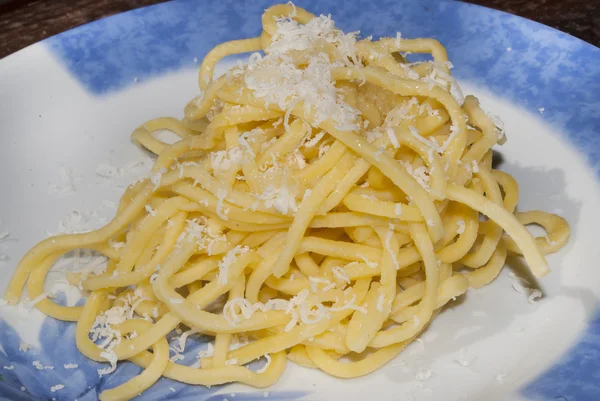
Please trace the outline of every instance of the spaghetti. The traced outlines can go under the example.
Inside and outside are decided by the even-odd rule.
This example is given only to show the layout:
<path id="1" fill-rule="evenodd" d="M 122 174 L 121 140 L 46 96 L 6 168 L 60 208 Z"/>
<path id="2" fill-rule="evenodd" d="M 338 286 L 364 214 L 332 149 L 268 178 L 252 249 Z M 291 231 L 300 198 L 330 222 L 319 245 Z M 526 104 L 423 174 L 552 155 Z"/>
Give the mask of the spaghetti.
<path id="1" fill-rule="evenodd" d="M 158 156 L 150 176 L 130 186 L 122 196 L 115 218 L 98 231 L 53 237 L 40 242 L 22 258 L 6 292 L 6 301 L 17 303 L 25 286 L 38 309 L 56 319 L 77 322 L 76 339 L 79 350 L 91 360 L 111 362 L 100 374 L 109 374 L 120 360 L 129 360 L 145 369 L 139 376 L 100 395 L 101 400 L 126 400 L 138 395 L 162 376 L 186 383 L 207 386 L 235 381 L 262 388 L 276 383 L 288 360 L 344 378 L 366 375 L 390 361 L 421 333 L 449 300 L 489 283 L 500 273 L 508 254 L 523 254 L 533 274 L 540 277 L 549 271 L 543 255 L 560 249 L 568 240 L 569 226 L 561 217 L 539 211 L 515 212 L 519 190 L 514 177 L 492 168 L 492 147 L 505 138 L 471 95 L 464 98 L 451 74 L 445 49 L 434 39 L 382 38 L 376 42 L 339 31 L 328 16 L 315 16 L 290 4 L 270 7 L 262 17 L 263 31 L 260 37 L 223 43 L 208 53 L 200 68 L 199 85 L 203 94 L 186 105 L 184 119 L 160 118 L 148 122 L 133 132 L 132 139 Z M 57 258 L 73 249 L 90 248 L 109 257 L 105 272 L 70 274 L 69 281 L 90 292 L 83 306 L 64 307 L 42 296 L 46 276 Z M 169 355 L 168 333 L 181 329 L 180 352 L 189 336 L 214 337 L 214 346 L 200 360 L 200 367 L 185 366 Z M 238 65 L 214 80 L 215 64 L 226 55 L 253 52 L 247 65 Z M 173 144 L 164 143 L 153 134 L 166 129 L 182 138 Z M 406 60 L 407 53 L 431 54 L 433 61 L 411 63 Z M 542 225 L 547 235 L 535 239 L 526 228 L 528 224 Z M 269 363 L 256 372 L 244 365 L 265 356 Z"/>

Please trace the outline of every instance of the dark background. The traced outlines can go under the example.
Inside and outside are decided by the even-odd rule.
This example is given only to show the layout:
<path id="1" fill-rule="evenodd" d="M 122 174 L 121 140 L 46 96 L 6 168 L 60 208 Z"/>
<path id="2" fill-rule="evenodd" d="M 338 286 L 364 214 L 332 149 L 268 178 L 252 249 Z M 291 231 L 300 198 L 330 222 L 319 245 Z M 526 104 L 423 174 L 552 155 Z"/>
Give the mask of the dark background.
<path id="1" fill-rule="evenodd" d="M 0 59 L 27 46 L 45 38 L 97 19 L 136 8 L 163 2 L 160 0 L 0 0 Z M 469 2 L 501 10 L 533 20 L 558 29 L 600 47 L 600 0 L 471 0 Z"/>

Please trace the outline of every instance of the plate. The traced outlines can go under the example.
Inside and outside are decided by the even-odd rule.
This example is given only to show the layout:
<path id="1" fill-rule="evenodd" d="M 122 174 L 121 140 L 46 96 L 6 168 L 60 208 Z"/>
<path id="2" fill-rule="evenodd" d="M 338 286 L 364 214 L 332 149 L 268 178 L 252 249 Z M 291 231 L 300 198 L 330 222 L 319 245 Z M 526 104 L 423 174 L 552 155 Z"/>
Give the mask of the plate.
<path id="1" fill-rule="evenodd" d="M 564 215 L 573 227 L 569 245 L 548 259 L 554 272 L 539 282 L 527 275 L 520 260 L 513 259 L 493 285 L 469 293 L 448 307 L 417 342 L 379 372 L 357 379 L 343 381 L 303 367 L 289 366 L 278 385 L 265 391 L 239 385 L 193 388 L 164 378 L 138 398 L 142 400 L 340 400 L 362 400 L 375 395 L 378 400 L 600 400 L 600 316 L 597 311 L 600 288 L 598 229 L 600 225 L 598 171 L 600 157 L 600 81 L 598 77 L 600 50 L 568 35 L 515 16 L 463 3 L 383 0 L 297 1 L 313 13 L 331 13 L 339 28 L 375 36 L 435 37 L 446 46 L 464 92 L 476 94 L 486 108 L 503 118 L 509 141 L 500 149 L 502 169 L 514 175 L 520 184 L 522 210 L 538 207 Z M 141 123 L 156 116 L 181 116 L 186 101 L 198 93 L 196 82 L 198 63 L 210 48 L 223 41 L 259 35 L 261 14 L 271 1 L 177 1 L 137 10 L 94 22 L 38 43 L 0 61 L 0 188 L 1 273 L 3 290 L 21 255 L 49 233 L 97 227 L 114 214 L 114 203 L 128 183 L 147 172 L 149 157 L 129 141 L 129 133 Z M 116 386 L 140 371 L 130 363 L 120 363 L 116 373 L 100 378 L 96 370 L 106 366 L 90 362 L 76 351 L 73 325 L 45 318 L 34 308 L 0 306 L 0 400 L 94 400 L 102 390 Z M 77 303 L 79 294 L 58 281 L 48 285 L 69 304 Z M 515 291 L 523 281 L 543 292 L 543 299 L 529 304 L 528 294 Z M 71 255 L 69 261 L 90 262 L 88 255 Z M 221 64 L 222 71 L 237 60 L 229 58 Z M 187 349 L 190 354 L 204 346 L 198 342 Z"/>

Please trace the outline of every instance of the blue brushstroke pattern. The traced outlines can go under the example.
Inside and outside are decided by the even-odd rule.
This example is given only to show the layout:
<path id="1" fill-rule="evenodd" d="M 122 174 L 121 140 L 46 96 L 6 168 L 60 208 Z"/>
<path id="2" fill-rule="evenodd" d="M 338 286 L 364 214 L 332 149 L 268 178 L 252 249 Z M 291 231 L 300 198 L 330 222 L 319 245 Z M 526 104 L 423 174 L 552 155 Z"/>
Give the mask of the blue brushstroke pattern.
<path id="1" fill-rule="evenodd" d="M 300 0 L 296 3 L 316 13 L 331 13 L 340 27 L 346 31 L 360 30 L 366 35 L 393 36 L 398 29 L 406 37 L 434 37 L 445 45 L 455 66 L 455 75 L 484 87 L 532 112 L 545 108 L 543 118 L 562 132 L 584 154 L 597 173 L 600 167 L 600 84 L 599 76 L 600 50 L 577 39 L 539 24 L 507 14 L 468 4 L 431 1 L 362 0 L 341 2 L 334 0 Z M 143 80 L 181 69 L 195 67 L 194 58 L 201 59 L 214 46 L 226 40 L 260 35 L 260 15 L 273 1 L 210 0 L 206 1 L 178 1 L 137 10 L 99 21 L 53 37 L 46 42 L 56 56 L 91 94 L 100 96 L 134 84 L 134 79 Z M 560 363 L 524 389 L 523 393 L 532 398 L 542 400 L 564 399 L 582 401 L 600 399 L 600 322 L 598 317 L 579 341 Z M 0 386 L 13 386 L 17 374 L 8 372 Z"/>
<path id="2" fill-rule="evenodd" d="M 532 400 L 547 401 L 600 401 L 600 314 L 589 324 L 585 333 L 575 347 L 565 354 L 562 360 L 541 376 L 524 388 L 523 393 Z"/>
<path id="3" fill-rule="evenodd" d="M 117 386 L 142 372 L 141 368 L 129 362 L 120 362 L 114 373 L 100 377 L 97 370 L 109 366 L 88 359 L 80 353 L 75 344 L 75 324 L 45 317 L 39 336 L 40 347 L 30 349 L 26 352 L 20 351 L 21 337 L 5 320 L 0 317 L 0 376 L 0 401 L 35 401 L 56 399 L 58 401 L 96 401 L 100 392 Z M 165 400 L 196 401 L 222 400 L 224 397 L 215 394 L 226 386 L 213 386 L 209 388 L 202 386 L 191 386 L 162 377 L 158 382 L 136 399 L 142 401 L 161 401 Z M 206 348 L 206 340 L 189 337 L 186 346 L 184 364 L 188 365 L 194 362 L 199 351 Z M 289 401 L 299 400 L 307 394 L 305 391 L 291 391 L 279 392 L 271 392 L 273 400 L 279 399 Z M 249 401 L 264 400 L 263 390 L 250 390 L 240 394 L 239 399 Z M 37 360 L 44 366 L 52 366 L 53 369 L 38 370 L 32 363 Z M 65 369 L 63 365 L 73 363 L 78 364 L 77 369 Z M 63 389 L 52 392 L 51 387 L 60 384 L 65 384 Z M 255 362 L 249 366 L 255 370 L 265 362 Z M 11 366 L 15 368 L 7 371 L 3 366 Z"/>
<path id="4" fill-rule="evenodd" d="M 456 68 L 454 72 L 459 79 L 467 79 L 534 112 L 543 107 L 545 111 L 544 118 L 559 129 L 569 133 L 571 141 L 589 156 L 590 162 L 598 170 L 600 157 L 600 136 L 596 134 L 600 126 L 600 83 L 597 66 L 600 62 L 600 49 L 551 28 L 508 14 L 464 3 L 430 1 L 360 0 L 341 2 L 334 0 L 300 0 L 296 3 L 316 13 L 331 13 L 340 27 L 347 31 L 361 30 L 365 35 L 394 36 L 398 29 L 406 37 L 434 37 L 445 45 Z M 227 40 L 257 36 L 261 33 L 260 17 L 263 10 L 275 2 L 267 0 L 244 2 L 233 0 L 211 0 L 207 1 L 178 1 L 140 9 L 98 21 L 48 39 L 46 44 L 91 93 L 98 95 L 124 88 L 145 79 L 195 65 L 194 58 L 201 59 L 214 46 Z"/>

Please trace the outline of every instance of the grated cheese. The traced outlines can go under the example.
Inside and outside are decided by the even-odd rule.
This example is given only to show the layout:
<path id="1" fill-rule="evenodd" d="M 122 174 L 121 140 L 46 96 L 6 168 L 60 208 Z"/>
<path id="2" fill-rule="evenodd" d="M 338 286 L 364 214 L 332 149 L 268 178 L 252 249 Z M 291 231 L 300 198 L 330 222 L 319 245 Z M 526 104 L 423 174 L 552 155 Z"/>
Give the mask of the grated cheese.
<path id="1" fill-rule="evenodd" d="M 299 169 L 303 170 L 306 166 L 306 160 L 301 152 L 297 148 L 289 155 L 289 159 L 293 158 Z M 292 164 L 291 161 L 290 164 Z"/>
<path id="2" fill-rule="evenodd" d="M 365 256 L 361 254 L 357 254 L 357 255 L 368 267 L 373 269 L 378 267 L 378 263 L 373 261 L 368 260 Z"/>
<path id="3" fill-rule="evenodd" d="M 185 351 L 187 340 L 191 335 L 199 333 L 197 332 L 199 331 L 192 329 L 182 333 L 177 340 L 177 344 L 173 348 L 177 353 L 181 353 L 185 352 Z"/>
<path id="4" fill-rule="evenodd" d="M 320 140 L 324 137 L 325 133 L 324 131 L 321 131 L 318 133 L 312 138 L 306 141 L 303 146 L 306 148 L 314 147 Z"/>
<path id="5" fill-rule="evenodd" d="M 402 214 L 402 204 L 400 203 L 396 203 L 395 206 L 395 212 L 396 216 L 401 216 Z"/>
<path id="6" fill-rule="evenodd" d="M 393 226 L 390 225 L 390 228 L 389 228 L 385 238 L 385 247 L 392 259 L 395 268 L 397 270 L 401 269 L 396 255 L 391 246 L 391 241 L 393 234 L 394 236 L 394 231 Z"/>
<path id="7" fill-rule="evenodd" d="M 505 132 L 504 123 L 500 118 L 499 116 L 490 113 L 486 113 L 488 117 L 492 120 L 496 127 L 496 131 L 498 136 L 498 139 L 501 140 L 505 137 Z"/>
<path id="8" fill-rule="evenodd" d="M 111 239 L 111 240 L 108 241 L 109 246 L 116 250 L 118 250 L 124 247 L 125 245 L 125 243 L 123 242 L 118 242 Z"/>
<path id="9" fill-rule="evenodd" d="M 19 351 L 23 352 L 27 352 L 28 350 L 32 348 L 32 346 L 28 344 L 21 341 L 19 347 Z"/>
<path id="10" fill-rule="evenodd" d="M 53 370 L 54 368 L 54 366 L 50 365 L 46 366 L 42 365 L 42 363 L 38 360 L 36 360 L 32 362 L 32 365 L 38 370 Z"/>
<path id="11" fill-rule="evenodd" d="M 368 143 L 372 144 L 373 143 L 382 136 L 382 133 L 375 128 L 375 129 L 366 132 L 365 136 Z"/>
<path id="12" fill-rule="evenodd" d="M 344 102 L 340 91 L 331 80 L 331 71 L 337 67 L 356 65 L 359 62 L 355 52 L 356 33 L 345 34 L 336 28 L 330 17 L 321 15 L 303 25 L 288 17 L 276 19 L 277 30 L 272 36 L 270 45 L 266 50 L 267 55 L 263 58 L 257 53 L 251 57 L 247 68 L 248 72 L 244 78 L 246 86 L 254 92 L 254 96 L 264 99 L 267 104 L 276 104 L 287 113 L 296 105 L 302 102 L 306 110 L 313 114 L 315 126 L 330 118 L 342 127 L 354 124 L 360 113 Z M 290 60 L 289 53 L 306 52 L 307 64 L 301 68 Z M 324 41 L 334 46 L 336 53 L 332 61 L 327 54 L 310 50 L 320 48 Z"/>
<path id="13" fill-rule="evenodd" d="M 396 35 L 394 42 L 394 43 L 396 47 L 400 47 L 401 45 L 401 33 L 399 32 L 397 32 Z"/>
<path id="14" fill-rule="evenodd" d="M 234 248 L 227 252 L 227 254 L 219 261 L 218 266 L 219 271 L 217 280 L 218 284 L 223 285 L 227 284 L 228 280 L 228 272 L 229 266 L 234 263 L 239 255 L 246 253 L 249 249 L 249 247 L 245 246 L 236 245 Z"/>
<path id="15" fill-rule="evenodd" d="M 291 319 L 285 326 L 284 331 L 288 332 L 294 328 L 300 322 L 304 324 L 316 324 L 328 316 L 329 312 L 334 312 L 351 309 L 367 313 L 365 308 L 354 305 L 356 298 L 355 294 L 348 303 L 339 307 L 327 307 L 318 302 L 309 308 L 306 302 L 309 292 L 306 288 L 289 300 L 279 299 L 271 299 L 265 304 L 258 302 L 252 305 L 246 298 L 236 298 L 228 301 L 223 308 L 223 315 L 230 325 L 234 326 L 241 321 L 242 318 L 249 319 L 255 312 L 260 311 L 265 312 L 269 310 L 281 310 L 291 315 Z"/>
<path id="16" fill-rule="evenodd" d="M 538 299 L 542 297 L 542 293 L 539 290 L 535 289 L 531 292 L 531 293 L 528 298 L 528 301 L 530 304 L 534 304 L 537 300 Z"/>
<path id="17" fill-rule="evenodd" d="M 346 310 L 350 309 L 353 310 L 366 314 L 367 313 L 367 309 L 366 308 L 362 306 L 358 306 L 354 304 L 356 300 L 356 295 L 354 294 L 350 301 L 344 305 L 340 307 L 328 307 L 329 311 L 334 312 Z"/>
<path id="18" fill-rule="evenodd" d="M 145 205 L 145 209 L 147 213 L 151 216 L 155 216 L 156 214 L 156 210 L 155 210 L 149 205 Z"/>
<path id="19" fill-rule="evenodd" d="M 161 168 L 158 172 L 154 172 L 149 174 L 149 178 L 153 185 L 155 190 L 159 188 L 161 180 L 162 180 L 162 175 L 168 171 L 165 168 Z"/>
<path id="20" fill-rule="evenodd" d="M 228 220 L 228 217 L 224 214 L 222 210 L 223 208 L 223 204 L 226 194 L 226 192 L 219 190 L 217 194 L 217 199 L 218 199 L 216 208 L 216 212 L 217 216 L 223 220 Z"/>
<path id="21" fill-rule="evenodd" d="M 262 194 L 258 195 L 256 194 L 252 194 L 253 197 L 264 202 L 265 206 L 269 208 L 273 207 L 282 214 L 287 214 L 289 210 L 297 210 L 298 206 L 295 197 L 289 189 L 285 186 L 277 187 L 269 185 Z"/>
<path id="22" fill-rule="evenodd" d="M 466 226 L 465 221 L 461 219 L 457 221 L 457 234 L 462 234 L 465 232 Z"/>
<path id="23" fill-rule="evenodd" d="M 198 352 L 198 357 L 199 359 L 203 358 L 207 358 L 210 357 L 214 355 L 214 347 L 212 343 L 210 342 L 208 343 L 207 344 L 207 348 Z"/>
<path id="24" fill-rule="evenodd" d="M 330 148 L 330 145 L 323 144 L 319 146 L 318 157 L 319 158 L 323 157 L 323 155 L 325 155 Z"/>
<path id="25" fill-rule="evenodd" d="M 384 308 L 385 295 L 383 292 L 379 295 L 376 307 L 379 312 L 383 314 Z"/>
<path id="26" fill-rule="evenodd" d="M 55 392 L 63 389 L 66 387 L 62 384 L 59 384 L 52 386 L 50 389 L 51 392 Z"/>
<path id="27" fill-rule="evenodd" d="M 400 67 L 406 72 L 409 79 L 416 80 L 420 80 L 420 75 L 412 69 L 411 70 L 410 66 L 404 63 L 399 63 Z"/>
<path id="28" fill-rule="evenodd" d="M 421 368 L 419 368 L 415 376 L 416 379 L 420 381 L 425 381 L 429 379 L 433 374 L 433 372 L 427 369 Z"/>
<path id="29" fill-rule="evenodd" d="M 184 360 L 185 358 L 185 356 L 181 354 L 177 353 L 176 354 L 169 358 L 170 362 L 175 363 L 181 360 Z"/>
<path id="30" fill-rule="evenodd" d="M 405 169 L 419 184 L 424 189 L 429 192 L 430 188 L 429 181 L 430 181 L 429 172 L 426 166 L 423 166 L 415 168 L 408 162 L 401 162 Z"/>
<path id="31" fill-rule="evenodd" d="M 252 159 L 256 159 L 256 155 L 249 143 L 250 137 L 254 135 L 252 130 L 241 134 L 238 140 L 239 145 L 250 155 Z"/>
<path id="32" fill-rule="evenodd" d="M 528 297 L 528 302 L 532 304 L 536 302 L 537 299 L 541 298 L 543 294 L 539 290 L 526 287 L 529 283 L 525 280 L 519 277 L 512 272 L 510 272 L 509 277 L 516 281 L 512 285 L 513 289 L 517 292 Z M 525 282 L 525 285 L 521 284 Z"/>
<path id="33" fill-rule="evenodd" d="M 117 366 L 117 356 L 115 352 L 111 350 L 112 351 L 105 351 L 100 353 L 100 356 L 104 358 L 110 363 L 110 367 L 107 368 L 97 369 L 97 372 L 100 377 L 107 375 L 115 371 Z"/>
<path id="34" fill-rule="evenodd" d="M 226 238 L 222 232 L 214 229 L 207 224 L 208 220 L 204 217 L 197 218 L 186 220 L 186 226 L 178 241 L 179 242 L 183 241 L 184 239 L 196 241 L 199 249 L 206 250 L 210 257 L 213 253 L 213 248 L 217 242 L 225 242 Z"/>
<path id="35" fill-rule="evenodd" d="M 355 124 L 337 124 L 333 127 L 337 130 L 340 131 L 356 131 L 360 130 L 361 126 L 361 125 L 357 123 Z"/>
<path id="36" fill-rule="evenodd" d="M 438 153 L 442 153 L 441 149 L 437 145 L 434 141 L 431 141 L 420 135 L 420 134 L 418 130 L 415 126 L 411 125 L 408 127 L 409 131 L 413 137 L 430 148 L 434 148 Z"/>
<path id="37" fill-rule="evenodd" d="M 43 293 L 33 299 L 30 300 L 25 302 L 24 305 L 26 308 L 30 309 L 34 307 L 35 305 L 49 297 L 49 294 L 47 293 Z"/>
<path id="38" fill-rule="evenodd" d="M 112 328 L 112 326 L 134 318 L 135 310 L 140 303 L 146 300 L 143 296 L 142 290 L 138 288 L 132 293 L 127 293 L 125 297 L 122 297 L 122 305 L 114 306 L 107 310 L 102 314 L 97 316 L 90 330 L 90 338 L 95 343 L 102 340 L 97 346 L 102 349 L 101 356 L 111 363 L 110 367 L 97 370 L 99 375 L 102 376 L 111 373 L 116 369 L 117 357 L 112 349 L 123 340 L 120 332 Z"/>
<path id="39" fill-rule="evenodd" d="M 214 171 L 228 171 L 237 166 L 242 162 L 244 157 L 242 149 L 239 145 L 226 150 L 214 151 L 210 153 L 211 165 Z"/>
<path id="40" fill-rule="evenodd" d="M 68 234 L 85 233 L 91 231 L 90 229 L 84 228 L 90 221 L 91 218 L 98 218 L 97 213 L 84 213 L 74 208 L 67 216 L 64 220 L 59 221 L 58 226 L 57 232 L 52 233 L 48 232 L 48 236 L 54 236 L 60 234 Z"/>
<path id="41" fill-rule="evenodd" d="M 522 286 L 516 283 L 513 283 L 512 286 L 515 291 L 519 293 L 524 295 L 528 295 L 528 293 L 526 289 Z"/>
<path id="42" fill-rule="evenodd" d="M 361 194 L 360 197 L 364 199 L 371 200 L 373 202 L 379 200 L 373 195 Z"/>
<path id="43" fill-rule="evenodd" d="M 308 276 L 310 277 L 308 277 L 311 284 L 311 288 L 312 292 L 317 292 L 317 284 L 325 284 L 325 287 L 320 291 L 324 292 L 329 290 L 333 288 L 335 288 L 336 285 L 329 280 L 317 277 Z"/>
<path id="44" fill-rule="evenodd" d="M 545 238 L 547 243 L 552 246 L 557 245 L 557 242 L 555 241 L 550 240 L 549 236 L 548 235 L 547 233 L 544 237 Z"/>
<path id="45" fill-rule="evenodd" d="M 394 149 L 398 149 L 400 146 L 399 142 L 393 129 L 394 128 L 388 127 L 386 129 L 387 135 Z"/>
<path id="46" fill-rule="evenodd" d="M 332 268 L 332 272 L 336 277 L 345 282 L 348 284 L 352 283 L 351 282 L 350 278 L 346 272 L 343 267 L 338 266 L 336 266 Z"/>

